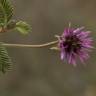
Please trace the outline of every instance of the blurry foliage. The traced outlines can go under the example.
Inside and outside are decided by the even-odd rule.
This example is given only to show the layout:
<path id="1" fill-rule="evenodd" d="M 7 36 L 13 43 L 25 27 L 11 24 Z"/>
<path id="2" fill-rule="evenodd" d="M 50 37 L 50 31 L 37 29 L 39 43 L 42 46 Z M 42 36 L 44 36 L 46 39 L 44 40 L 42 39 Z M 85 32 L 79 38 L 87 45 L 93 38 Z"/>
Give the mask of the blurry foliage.
<path id="1" fill-rule="evenodd" d="M 15 20 L 11 20 L 13 16 L 13 7 L 9 1 L 7 0 L 0 0 L 0 32 L 6 32 L 12 30 L 17 30 L 21 33 L 24 34 L 28 34 L 31 30 L 31 29 L 30 25 L 23 21 L 20 21 L 16 22 Z M 0 43 L 0 72 L 1 70 L 4 74 L 9 68 L 10 70 L 10 66 L 12 63 L 6 49 L 3 45 L 3 43 Z"/>
<path id="2" fill-rule="evenodd" d="M 2 44 L 1 42 L 0 45 L 0 72 L 1 70 L 4 74 L 6 71 L 7 70 L 11 69 L 11 67 L 12 63 L 10 58 L 6 49 Z"/>
<path id="3" fill-rule="evenodd" d="M 8 22 L 9 22 L 13 15 L 13 8 L 9 1 L 7 0 L 0 0 L 0 25 L 2 26 L 6 26 Z"/>
<path id="4" fill-rule="evenodd" d="M 31 32 L 31 28 L 30 25 L 25 22 L 21 21 L 20 21 L 16 23 L 16 31 L 17 29 L 20 33 L 24 34 L 28 34 L 28 32 Z"/>

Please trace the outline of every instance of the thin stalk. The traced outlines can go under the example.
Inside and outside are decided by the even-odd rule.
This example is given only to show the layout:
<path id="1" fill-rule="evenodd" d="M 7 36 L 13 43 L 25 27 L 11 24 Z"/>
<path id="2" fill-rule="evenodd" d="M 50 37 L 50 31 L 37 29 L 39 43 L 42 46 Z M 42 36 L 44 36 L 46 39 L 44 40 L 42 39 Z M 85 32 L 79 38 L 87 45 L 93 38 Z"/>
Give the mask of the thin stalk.
<path id="1" fill-rule="evenodd" d="M 54 41 L 43 44 L 36 45 L 32 45 L 20 44 L 11 44 L 3 43 L 2 45 L 6 47 L 22 47 L 35 48 L 40 48 L 45 47 L 56 44 L 57 42 L 58 44 L 58 40 L 56 41 Z"/>

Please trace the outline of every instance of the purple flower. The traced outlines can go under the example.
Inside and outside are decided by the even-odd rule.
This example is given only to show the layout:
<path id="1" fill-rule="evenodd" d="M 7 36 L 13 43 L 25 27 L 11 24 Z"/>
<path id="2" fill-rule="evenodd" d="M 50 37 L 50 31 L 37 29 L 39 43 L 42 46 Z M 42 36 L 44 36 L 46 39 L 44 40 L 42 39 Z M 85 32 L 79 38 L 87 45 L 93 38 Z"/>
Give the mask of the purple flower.
<path id="1" fill-rule="evenodd" d="M 75 28 L 66 28 L 61 36 L 58 37 L 59 41 L 58 46 L 61 52 L 61 59 L 63 60 L 67 60 L 69 64 L 71 64 L 76 65 L 76 61 L 78 57 L 79 57 L 82 63 L 89 58 L 88 52 L 89 52 L 92 47 L 93 49 L 92 45 L 92 41 L 93 41 L 91 37 L 89 36 L 90 32 L 88 31 L 84 31 L 84 27 L 80 27 L 82 28 L 73 29 Z"/>

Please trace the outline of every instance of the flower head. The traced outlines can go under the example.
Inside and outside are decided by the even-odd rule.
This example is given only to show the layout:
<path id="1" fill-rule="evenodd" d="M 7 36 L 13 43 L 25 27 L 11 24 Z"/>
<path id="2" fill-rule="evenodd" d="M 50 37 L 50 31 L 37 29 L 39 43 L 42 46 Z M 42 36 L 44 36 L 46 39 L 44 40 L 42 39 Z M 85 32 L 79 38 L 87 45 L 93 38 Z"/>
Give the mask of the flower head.
<path id="1" fill-rule="evenodd" d="M 66 28 L 63 33 L 59 38 L 58 36 L 59 41 L 58 46 L 61 52 L 61 58 L 62 60 L 66 59 L 70 65 L 71 64 L 77 65 L 76 64 L 77 57 L 79 57 L 82 63 L 83 61 L 83 64 L 85 60 L 89 58 L 88 52 L 89 52 L 92 47 L 93 49 L 92 44 L 92 39 L 89 34 L 91 33 L 88 31 L 84 31 L 84 27 L 78 28 L 76 29 L 72 28 L 68 27 L 70 28 Z"/>

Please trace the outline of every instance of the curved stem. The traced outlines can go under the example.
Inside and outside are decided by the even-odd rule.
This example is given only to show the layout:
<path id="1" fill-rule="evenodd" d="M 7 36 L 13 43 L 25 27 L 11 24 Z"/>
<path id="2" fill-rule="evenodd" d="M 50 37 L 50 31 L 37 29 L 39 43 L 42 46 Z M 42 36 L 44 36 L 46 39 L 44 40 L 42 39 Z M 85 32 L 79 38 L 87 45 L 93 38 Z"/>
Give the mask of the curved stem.
<path id="1" fill-rule="evenodd" d="M 45 47 L 56 44 L 57 42 L 58 44 L 58 40 L 56 41 L 54 41 L 43 44 L 37 45 L 31 45 L 19 44 L 10 44 L 4 43 L 1 45 L 8 47 L 23 47 L 36 48 L 40 48 Z"/>

